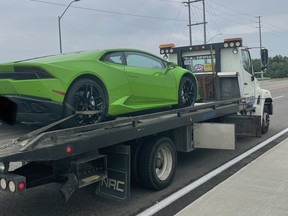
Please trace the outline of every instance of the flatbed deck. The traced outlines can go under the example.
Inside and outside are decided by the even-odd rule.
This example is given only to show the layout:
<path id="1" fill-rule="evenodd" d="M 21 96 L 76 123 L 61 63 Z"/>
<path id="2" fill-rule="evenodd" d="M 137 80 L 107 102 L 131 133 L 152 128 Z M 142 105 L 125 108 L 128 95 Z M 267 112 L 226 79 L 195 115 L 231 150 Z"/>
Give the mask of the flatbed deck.
<path id="1" fill-rule="evenodd" d="M 200 122 L 230 114 L 237 113 L 241 107 L 241 99 L 230 100 L 201 104 L 188 108 L 184 108 L 131 117 L 119 118 L 115 120 L 94 125 L 90 125 L 72 128 L 52 130 L 45 132 L 30 131 L 38 129 L 39 125 L 20 125 L 12 126 L 0 125 L 1 129 L 1 133 L 5 138 L 0 140 L 0 161 L 4 162 L 21 161 L 43 161 L 56 160 L 95 151 L 101 148 L 111 146 L 118 143 L 124 142 L 146 136 L 159 133 L 188 125 L 193 123 Z M 73 151 L 67 153 L 66 149 L 69 145 Z"/>

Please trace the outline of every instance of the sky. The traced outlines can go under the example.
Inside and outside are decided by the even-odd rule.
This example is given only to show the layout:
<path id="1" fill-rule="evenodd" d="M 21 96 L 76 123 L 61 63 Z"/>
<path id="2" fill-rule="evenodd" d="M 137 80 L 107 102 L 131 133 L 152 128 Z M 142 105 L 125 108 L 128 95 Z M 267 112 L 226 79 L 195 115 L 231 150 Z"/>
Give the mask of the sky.
<path id="1" fill-rule="evenodd" d="M 72 4 L 61 19 L 62 47 L 64 52 L 71 52 L 85 50 L 92 50 L 112 48 L 134 48 L 147 51 L 159 55 L 159 44 L 174 42 L 178 46 L 189 46 L 188 11 L 188 7 L 180 0 L 81 0 Z M 261 17 L 262 46 L 268 49 L 271 57 L 277 55 L 288 56 L 288 48 L 287 44 L 288 36 L 288 0 L 282 0 L 266 1 L 260 0 L 205 0 L 205 6 L 207 26 L 207 41 L 212 43 L 221 42 L 226 38 L 242 37 L 245 45 L 251 47 L 260 47 L 258 15 Z M 72 0 L 0 0 L 0 62 L 12 61 L 60 53 L 58 19 Z M 191 3 L 191 16 L 192 24 L 203 22 L 203 11 L 202 2 Z M 203 44 L 203 25 L 194 25 L 192 29 L 192 45 Z M 259 58 L 259 48 L 254 48 L 251 52 L 253 58 Z"/>

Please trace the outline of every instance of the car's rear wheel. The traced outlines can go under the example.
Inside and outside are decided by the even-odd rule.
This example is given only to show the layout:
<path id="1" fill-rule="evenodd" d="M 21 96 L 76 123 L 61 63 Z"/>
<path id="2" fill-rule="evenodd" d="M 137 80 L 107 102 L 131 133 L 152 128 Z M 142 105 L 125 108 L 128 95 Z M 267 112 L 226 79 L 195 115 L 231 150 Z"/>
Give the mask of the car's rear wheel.
<path id="1" fill-rule="evenodd" d="M 178 107 L 183 108 L 181 107 L 186 107 L 193 106 L 195 102 L 196 96 L 196 87 L 194 82 L 192 78 L 187 76 L 185 76 L 181 78 L 179 87 L 178 96 Z"/>
<path id="2" fill-rule="evenodd" d="M 69 127 L 98 123 L 104 121 L 108 111 L 108 97 L 105 88 L 98 82 L 94 80 L 86 78 L 82 78 L 73 83 L 66 94 L 64 105 L 64 118 L 74 114 L 77 111 L 97 111 L 93 114 L 78 114 L 68 121 L 63 123 L 62 126 Z"/>

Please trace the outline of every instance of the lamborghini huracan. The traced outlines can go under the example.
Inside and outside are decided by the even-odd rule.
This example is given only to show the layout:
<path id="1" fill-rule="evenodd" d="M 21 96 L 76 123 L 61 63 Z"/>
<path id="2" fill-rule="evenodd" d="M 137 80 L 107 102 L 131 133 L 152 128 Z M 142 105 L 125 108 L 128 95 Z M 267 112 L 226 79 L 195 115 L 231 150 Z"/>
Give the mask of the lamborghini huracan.
<path id="1" fill-rule="evenodd" d="M 111 49 L 107 50 L 87 51 L 73 53 L 42 57 L 7 63 L 0 64 L 0 95 L 7 97 L 16 103 L 18 107 L 17 114 L 17 121 L 22 122 L 43 122 L 48 123 L 71 115 L 78 111 L 98 111 L 93 114 L 87 115 L 75 115 L 69 124 L 74 125 L 82 125 L 100 122 L 109 116 L 114 117 L 141 111 L 165 107 L 184 107 L 193 106 L 194 102 L 198 99 L 198 87 L 197 80 L 191 72 L 163 59 L 149 53 L 143 51 L 131 49 Z"/>

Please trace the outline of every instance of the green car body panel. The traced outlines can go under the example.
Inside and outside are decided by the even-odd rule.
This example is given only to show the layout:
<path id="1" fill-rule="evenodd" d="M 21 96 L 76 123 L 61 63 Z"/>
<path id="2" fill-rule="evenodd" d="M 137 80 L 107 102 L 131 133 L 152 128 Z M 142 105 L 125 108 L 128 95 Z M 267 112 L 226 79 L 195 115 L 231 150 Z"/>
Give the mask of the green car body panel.
<path id="1" fill-rule="evenodd" d="M 107 92 L 108 98 L 108 115 L 115 116 L 128 113 L 150 109 L 159 108 L 178 104 L 178 97 L 179 85 L 181 78 L 185 75 L 193 76 L 196 82 L 197 96 L 199 100 L 197 79 L 190 71 L 177 66 L 170 68 L 149 68 L 130 66 L 105 61 L 101 58 L 108 53 L 119 52 L 131 52 L 142 53 L 160 59 L 165 65 L 169 64 L 165 60 L 143 51 L 128 49 L 110 49 L 108 50 L 88 51 L 59 55 L 38 58 L 15 62 L 0 64 L 0 95 L 34 98 L 38 100 L 48 101 L 59 105 L 59 110 L 65 101 L 65 96 L 69 90 L 69 87 L 78 80 L 82 78 L 86 78 L 93 79 L 102 84 Z M 17 74 L 22 78 L 13 78 L 12 73 Z M 37 77 L 32 76 L 35 71 Z M 33 78 L 29 78 L 30 74 Z"/>

